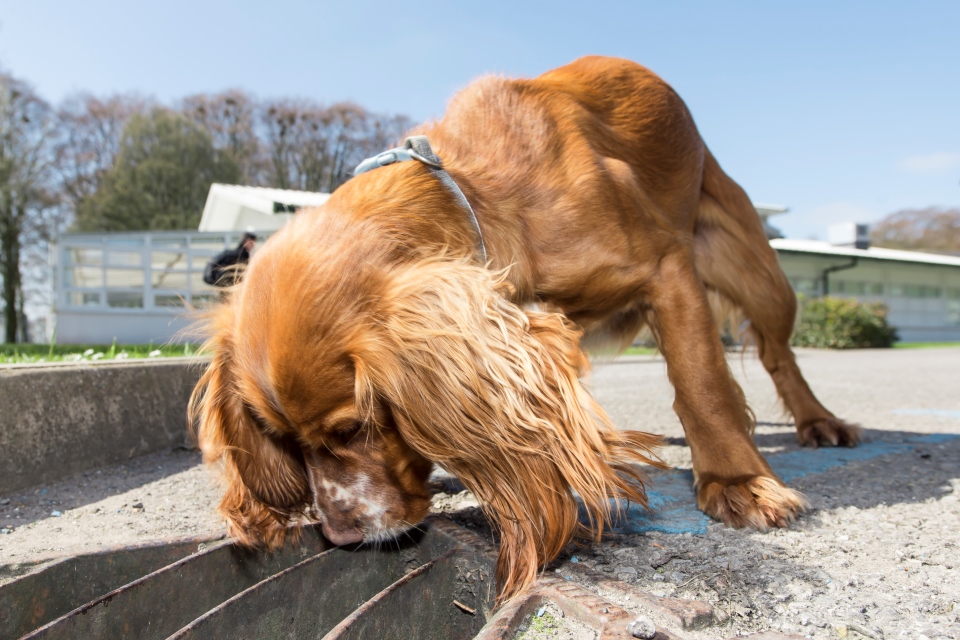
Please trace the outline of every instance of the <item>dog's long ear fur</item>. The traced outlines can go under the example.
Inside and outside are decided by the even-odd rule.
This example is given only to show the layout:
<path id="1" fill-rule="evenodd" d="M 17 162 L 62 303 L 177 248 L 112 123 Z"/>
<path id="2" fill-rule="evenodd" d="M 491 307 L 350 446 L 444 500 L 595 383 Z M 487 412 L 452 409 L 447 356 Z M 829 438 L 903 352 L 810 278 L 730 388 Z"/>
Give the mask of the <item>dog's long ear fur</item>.
<path id="1" fill-rule="evenodd" d="M 219 462 L 222 468 L 223 493 L 219 507 L 220 513 L 226 520 L 231 537 L 244 545 L 274 549 L 282 546 L 290 528 L 286 525 L 302 513 L 309 501 L 309 486 L 299 448 L 279 434 L 269 433 L 243 400 L 237 386 L 234 369 L 238 366 L 233 356 L 228 327 L 221 325 L 207 346 L 215 354 L 192 394 L 188 418 L 191 425 L 196 425 L 198 442 L 206 463 Z"/>
<path id="2" fill-rule="evenodd" d="M 535 580 L 539 567 L 555 557 L 576 534 L 598 537 L 611 516 L 610 498 L 624 498 L 646 505 L 642 474 L 629 465 L 635 462 L 651 462 L 650 451 L 660 439 L 645 433 L 617 431 L 578 378 L 587 362 L 579 346 L 580 335 L 562 315 L 521 310 L 502 295 L 509 289 L 496 275 L 465 260 L 439 259 L 418 263 L 395 275 L 380 321 L 380 329 L 356 357 L 358 401 L 362 408 L 379 398 L 388 401 L 403 437 L 418 452 L 455 474 L 477 497 L 501 535 L 498 569 L 501 602 L 524 591 Z M 582 499 L 592 526 L 580 528 L 575 493 Z"/>

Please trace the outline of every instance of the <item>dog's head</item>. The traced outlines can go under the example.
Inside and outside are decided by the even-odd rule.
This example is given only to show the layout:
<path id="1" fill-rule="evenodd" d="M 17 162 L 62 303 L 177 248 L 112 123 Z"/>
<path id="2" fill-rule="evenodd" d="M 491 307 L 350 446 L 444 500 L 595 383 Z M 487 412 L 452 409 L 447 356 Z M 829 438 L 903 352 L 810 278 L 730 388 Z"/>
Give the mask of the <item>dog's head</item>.
<path id="1" fill-rule="evenodd" d="M 582 500 L 597 536 L 608 518 L 610 496 L 645 502 L 639 474 L 629 464 L 644 460 L 657 439 L 645 434 L 616 431 L 577 378 L 586 362 L 579 348 L 579 334 L 562 315 L 521 310 L 504 296 L 509 290 L 494 274 L 466 258 L 434 251 L 432 258 L 385 248 L 384 233 L 363 221 L 340 225 L 335 217 L 309 213 L 279 232 L 255 257 L 230 301 L 214 313 L 211 327 L 213 359 L 196 390 L 193 409 L 205 458 L 222 463 L 225 485 L 221 509 L 235 538 L 250 544 L 280 545 L 291 524 L 306 519 L 321 522 L 325 535 L 337 544 L 390 538 L 423 520 L 431 503 L 426 483 L 434 461 L 456 475 L 476 496 L 500 533 L 501 551 L 498 572 L 505 598 L 520 592 L 532 582 L 540 565 L 556 556 L 575 534 L 587 532 L 578 524 L 577 494 Z"/>

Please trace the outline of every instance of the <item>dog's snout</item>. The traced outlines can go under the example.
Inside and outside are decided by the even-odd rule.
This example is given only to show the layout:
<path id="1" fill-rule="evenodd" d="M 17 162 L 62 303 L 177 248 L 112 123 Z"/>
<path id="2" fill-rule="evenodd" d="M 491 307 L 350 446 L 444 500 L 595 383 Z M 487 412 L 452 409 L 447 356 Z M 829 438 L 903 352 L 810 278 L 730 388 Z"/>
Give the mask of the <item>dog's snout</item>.
<path id="1" fill-rule="evenodd" d="M 342 529 L 333 526 L 327 519 L 321 525 L 323 535 L 332 543 L 339 546 L 358 543 L 363 541 L 364 535 L 360 528 L 355 526 L 350 528 Z"/>

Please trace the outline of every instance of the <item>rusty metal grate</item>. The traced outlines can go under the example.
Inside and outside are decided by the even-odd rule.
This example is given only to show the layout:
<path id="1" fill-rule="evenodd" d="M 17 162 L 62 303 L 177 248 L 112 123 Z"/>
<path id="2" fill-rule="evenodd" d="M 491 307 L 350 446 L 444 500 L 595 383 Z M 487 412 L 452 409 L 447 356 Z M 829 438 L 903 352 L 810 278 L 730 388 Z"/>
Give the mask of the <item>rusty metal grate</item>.
<path id="1" fill-rule="evenodd" d="M 366 546 L 347 548 L 331 547 L 317 531 L 309 528 L 298 544 L 273 554 L 247 552 L 226 541 L 180 540 L 161 545 L 126 548 L 71 558 L 51 564 L 0 587 L 0 638 L 180 640 L 254 638 L 399 639 L 450 640 L 473 638 L 492 640 L 514 637 L 520 624 L 533 608 L 549 600 L 597 630 L 597 638 L 624 637 L 628 613 L 569 584 L 543 578 L 535 592 L 495 613 L 494 548 L 444 518 L 434 517 L 404 542 L 377 548 Z"/>

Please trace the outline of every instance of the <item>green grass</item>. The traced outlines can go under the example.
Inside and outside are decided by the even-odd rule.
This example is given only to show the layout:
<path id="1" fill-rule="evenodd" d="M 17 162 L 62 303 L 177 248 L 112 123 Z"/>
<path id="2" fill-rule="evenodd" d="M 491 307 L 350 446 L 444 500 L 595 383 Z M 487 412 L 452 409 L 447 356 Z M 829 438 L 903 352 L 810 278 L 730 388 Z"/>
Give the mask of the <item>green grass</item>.
<path id="1" fill-rule="evenodd" d="M 912 342 L 910 343 L 898 342 L 893 345 L 893 348 L 898 349 L 922 349 L 929 348 L 960 347 L 960 342 L 955 341 L 953 342 Z"/>
<path id="2" fill-rule="evenodd" d="M 527 640 L 533 638 L 539 638 L 557 635 L 561 627 L 561 622 L 548 611 L 545 611 L 541 616 L 531 615 L 528 621 L 526 629 L 516 636 L 516 640 Z"/>
<path id="3" fill-rule="evenodd" d="M 630 346 L 624 352 L 623 350 L 623 355 L 654 355 L 659 353 L 658 349 L 654 347 Z"/>
<path id="4" fill-rule="evenodd" d="M 63 362 L 84 362 L 120 360 L 143 358 L 188 356 L 196 354 L 196 346 L 189 344 L 167 345 L 156 346 L 152 344 L 142 345 L 115 344 L 107 345 L 61 345 L 33 344 L 5 344 L 0 344 L 0 364 L 17 364 Z"/>

